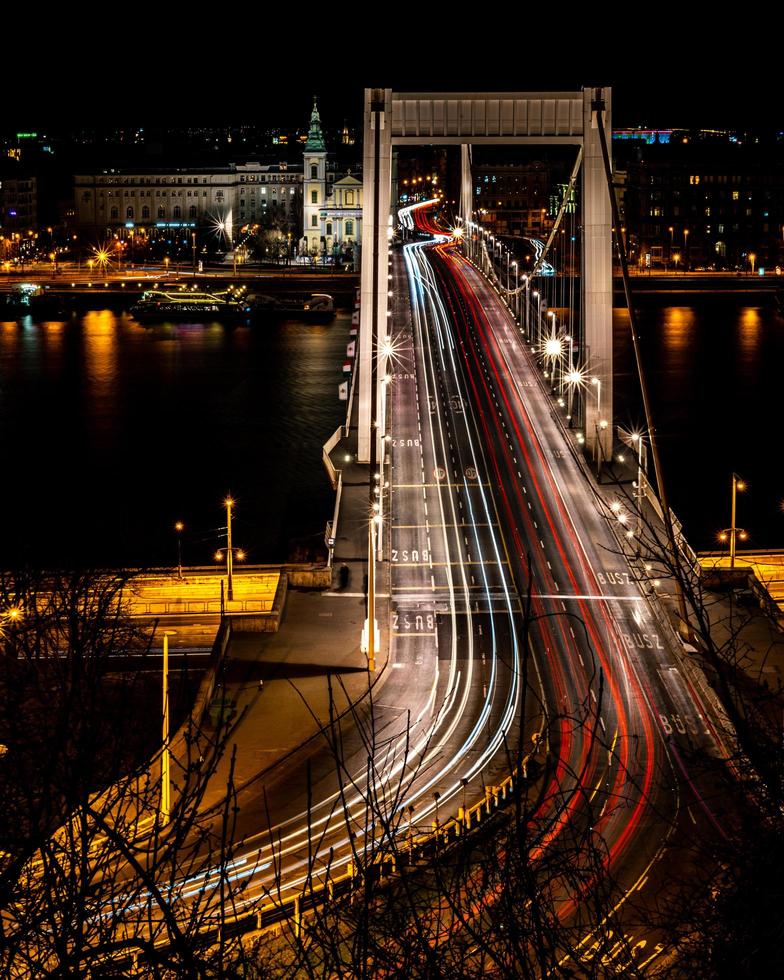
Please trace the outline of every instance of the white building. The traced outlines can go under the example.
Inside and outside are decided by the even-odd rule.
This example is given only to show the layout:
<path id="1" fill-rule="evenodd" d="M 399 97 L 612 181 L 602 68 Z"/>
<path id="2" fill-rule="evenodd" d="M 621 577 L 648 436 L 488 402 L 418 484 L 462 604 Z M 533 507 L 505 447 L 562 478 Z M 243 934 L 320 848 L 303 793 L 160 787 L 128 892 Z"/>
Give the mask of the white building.
<path id="1" fill-rule="evenodd" d="M 219 168 L 186 168 L 170 170 L 105 171 L 101 173 L 75 176 L 75 200 L 76 220 L 81 227 L 93 229 L 99 235 L 133 229 L 149 234 L 170 230 L 233 226 L 236 232 L 246 224 L 275 225 L 296 234 L 299 223 L 302 172 L 283 163 L 272 165 L 250 162 Z"/>
<path id="2" fill-rule="evenodd" d="M 303 173 L 303 251 L 311 256 L 324 255 L 345 255 L 352 252 L 355 264 L 358 269 L 358 249 L 361 243 L 362 215 L 362 182 L 350 173 L 333 182 L 327 167 L 327 154 L 317 105 L 314 101 L 308 136 L 305 146 Z"/>
<path id="3" fill-rule="evenodd" d="M 264 164 L 254 161 L 222 167 L 161 169 L 113 170 L 75 176 L 74 202 L 76 224 L 100 238 L 136 234 L 154 237 L 171 233 L 189 238 L 193 230 L 210 229 L 236 244 L 247 225 L 278 231 L 296 245 L 302 223 L 298 250 L 301 256 L 342 258 L 358 267 L 362 230 L 362 182 L 350 172 L 340 177 L 329 163 L 316 100 L 304 149 L 302 168 L 284 163 Z"/>

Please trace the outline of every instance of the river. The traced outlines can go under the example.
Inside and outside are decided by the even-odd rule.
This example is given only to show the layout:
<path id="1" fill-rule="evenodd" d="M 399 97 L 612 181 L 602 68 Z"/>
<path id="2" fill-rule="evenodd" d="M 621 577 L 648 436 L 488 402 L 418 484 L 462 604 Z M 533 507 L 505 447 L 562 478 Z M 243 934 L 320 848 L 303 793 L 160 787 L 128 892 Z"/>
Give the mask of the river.
<path id="1" fill-rule="evenodd" d="M 225 536 L 224 496 L 230 491 L 237 501 L 233 540 L 253 562 L 281 561 L 321 539 L 334 499 L 321 462 L 321 445 L 342 420 L 345 405 L 336 398 L 350 322 L 345 314 L 326 327 L 290 322 L 267 326 L 177 325 L 143 328 L 128 317 L 104 309 L 64 323 L 0 323 L 0 442 L 4 463 L 0 492 L 3 517 L 0 562 L 5 566 L 24 560 L 56 565 L 151 566 L 177 562 L 175 521 L 184 521 L 183 558 L 185 563 L 209 562 Z M 733 469 L 749 483 L 739 504 L 738 523 L 750 530 L 750 546 L 784 546 L 784 488 L 778 454 L 784 343 L 784 322 L 771 308 L 751 306 L 731 297 L 703 297 L 678 306 L 659 296 L 641 309 L 640 326 L 663 459 L 673 505 L 694 547 L 712 547 L 718 530 L 729 525 L 730 481 Z M 616 310 L 616 421 L 629 427 L 642 423 L 626 315 Z"/>

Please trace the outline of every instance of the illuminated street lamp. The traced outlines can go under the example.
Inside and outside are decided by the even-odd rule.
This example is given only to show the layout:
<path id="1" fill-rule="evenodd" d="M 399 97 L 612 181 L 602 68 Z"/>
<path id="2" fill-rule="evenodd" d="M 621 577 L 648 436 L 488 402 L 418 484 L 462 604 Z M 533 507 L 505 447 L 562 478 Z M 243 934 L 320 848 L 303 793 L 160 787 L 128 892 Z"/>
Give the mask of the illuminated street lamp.
<path id="1" fill-rule="evenodd" d="M 227 546 L 226 550 L 227 572 L 227 595 L 228 601 L 233 601 L 233 559 L 232 536 L 232 512 L 235 502 L 229 494 L 224 501 L 227 513 Z"/>
<path id="2" fill-rule="evenodd" d="M 751 273 L 753 277 L 755 270 L 756 257 L 757 258 L 756 254 L 752 252 L 748 256 L 751 267 Z"/>
<path id="3" fill-rule="evenodd" d="M 182 581 L 182 569 L 181 546 L 181 535 L 184 528 L 184 523 L 181 521 L 177 521 L 174 526 L 175 531 L 177 535 L 178 565 L 178 578 Z"/>
<path id="4" fill-rule="evenodd" d="M 733 569 L 735 565 L 737 539 L 744 541 L 749 537 L 745 530 L 736 526 L 736 497 L 738 491 L 743 492 L 746 488 L 745 482 L 733 472 L 732 477 L 731 506 L 731 525 L 729 529 L 724 529 L 719 535 L 719 540 L 724 541 L 729 540 L 730 554 L 730 568 Z"/>
<path id="5" fill-rule="evenodd" d="M 176 635 L 176 631 L 164 630 L 163 637 L 163 660 L 162 681 L 163 713 L 162 736 L 161 789 L 161 802 L 160 811 L 161 821 L 164 825 L 168 823 L 171 813 L 171 761 L 169 735 L 169 651 L 168 638 L 172 635 Z"/>
<path id="6" fill-rule="evenodd" d="M 596 441 L 597 479 L 601 479 L 602 455 L 602 436 L 608 427 L 608 421 L 601 419 L 601 380 L 595 376 L 591 378 L 591 384 L 596 387 L 597 393 Z"/>
<path id="7" fill-rule="evenodd" d="M 637 504 L 637 551 L 639 555 L 641 545 L 643 506 L 646 493 L 646 476 L 645 447 L 644 436 L 637 432 L 631 432 L 630 438 L 637 456 L 637 481 L 635 493 Z"/>
<path id="8" fill-rule="evenodd" d="M 585 383 L 585 372 L 571 364 L 570 369 L 565 379 L 568 389 L 568 413 L 567 417 L 571 427 L 573 416 L 573 405 L 574 393 L 576 389 L 584 387 Z"/>

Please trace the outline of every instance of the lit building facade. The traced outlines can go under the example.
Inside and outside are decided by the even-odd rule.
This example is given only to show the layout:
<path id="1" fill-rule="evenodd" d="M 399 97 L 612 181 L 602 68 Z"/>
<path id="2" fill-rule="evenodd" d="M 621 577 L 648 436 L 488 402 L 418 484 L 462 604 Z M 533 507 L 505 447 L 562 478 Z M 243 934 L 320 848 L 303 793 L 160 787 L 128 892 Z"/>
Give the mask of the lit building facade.
<path id="1" fill-rule="evenodd" d="M 219 168 L 185 168 L 173 170 L 111 171 L 75 177 L 75 200 L 76 222 L 82 228 L 112 234 L 124 229 L 141 229 L 147 232 L 171 229 L 213 227 L 231 222 L 236 229 L 246 224 L 291 224 L 291 232 L 299 228 L 302 171 L 285 163 L 270 165 L 250 162 Z"/>
<path id="2" fill-rule="evenodd" d="M 317 105 L 314 101 L 307 141 L 304 148 L 303 181 L 303 251 L 312 256 L 327 254 L 334 257 L 352 255 L 354 263 L 358 263 L 358 250 L 361 243 L 362 219 L 362 182 L 350 172 L 338 179 L 328 166 L 326 146 Z"/>
<path id="3" fill-rule="evenodd" d="M 219 167 L 134 170 L 111 170 L 74 176 L 74 224 L 99 238 L 129 234 L 154 235 L 214 229 L 231 241 L 247 226 L 278 232 L 290 241 L 300 255 L 339 258 L 357 263 L 362 227 L 362 182 L 351 172 L 338 176 L 328 156 L 318 109 L 315 101 L 301 164 L 246 162 Z"/>

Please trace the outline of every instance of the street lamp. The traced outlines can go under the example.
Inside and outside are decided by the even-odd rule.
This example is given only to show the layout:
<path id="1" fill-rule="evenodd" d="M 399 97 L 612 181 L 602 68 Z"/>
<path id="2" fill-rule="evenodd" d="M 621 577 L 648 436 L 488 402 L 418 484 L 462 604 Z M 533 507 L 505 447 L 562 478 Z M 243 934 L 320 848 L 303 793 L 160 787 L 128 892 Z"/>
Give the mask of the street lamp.
<path id="1" fill-rule="evenodd" d="M 541 329 L 540 330 L 541 310 L 541 298 L 539 290 L 534 290 L 533 295 L 537 301 L 536 333 L 536 339 L 537 345 L 540 341 Z"/>
<path id="2" fill-rule="evenodd" d="M 595 376 L 591 378 L 591 384 L 597 388 L 597 406 L 596 429 L 596 449 L 597 471 L 597 479 L 601 479 L 602 453 L 602 446 L 601 442 L 602 434 L 608 427 L 608 423 L 601 418 L 601 380 Z"/>
<path id="3" fill-rule="evenodd" d="M 228 601 L 233 601 L 233 559 L 232 536 L 232 512 L 235 502 L 229 494 L 224 501 L 227 513 L 227 546 L 226 550 L 227 572 L 227 597 Z"/>
<path id="4" fill-rule="evenodd" d="M 166 629 L 163 634 L 163 661 L 162 684 L 163 712 L 162 735 L 161 792 L 161 804 L 160 808 L 161 822 L 165 825 L 169 820 L 171 813 L 171 760 L 169 738 L 169 685 L 168 681 L 169 667 L 169 649 L 168 640 L 169 636 L 176 635 L 176 631 Z"/>
<path id="5" fill-rule="evenodd" d="M 645 478 L 646 469 L 645 456 L 645 447 L 644 438 L 641 433 L 633 432 L 630 437 L 636 453 L 638 465 L 637 470 L 637 484 L 635 494 L 637 502 L 637 553 L 639 554 L 641 545 L 643 506 L 646 493 Z"/>
<path id="6" fill-rule="evenodd" d="M 757 258 L 756 254 L 751 252 L 748 257 L 750 262 L 751 268 L 751 272 L 752 276 L 754 275 L 756 259 Z"/>
<path id="7" fill-rule="evenodd" d="M 178 566 L 178 578 L 182 581 L 182 569 L 181 546 L 181 535 L 184 528 L 184 523 L 181 521 L 177 521 L 174 526 L 175 531 L 177 535 Z"/>
<path id="8" fill-rule="evenodd" d="M 730 569 L 735 568 L 736 548 L 736 542 L 738 538 L 743 541 L 748 537 L 747 532 L 743 529 L 736 527 L 736 497 L 738 491 L 743 492 L 746 488 L 746 483 L 733 471 L 732 476 L 731 509 L 731 526 L 720 533 L 719 537 L 722 542 L 729 538 L 730 552 Z"/>

